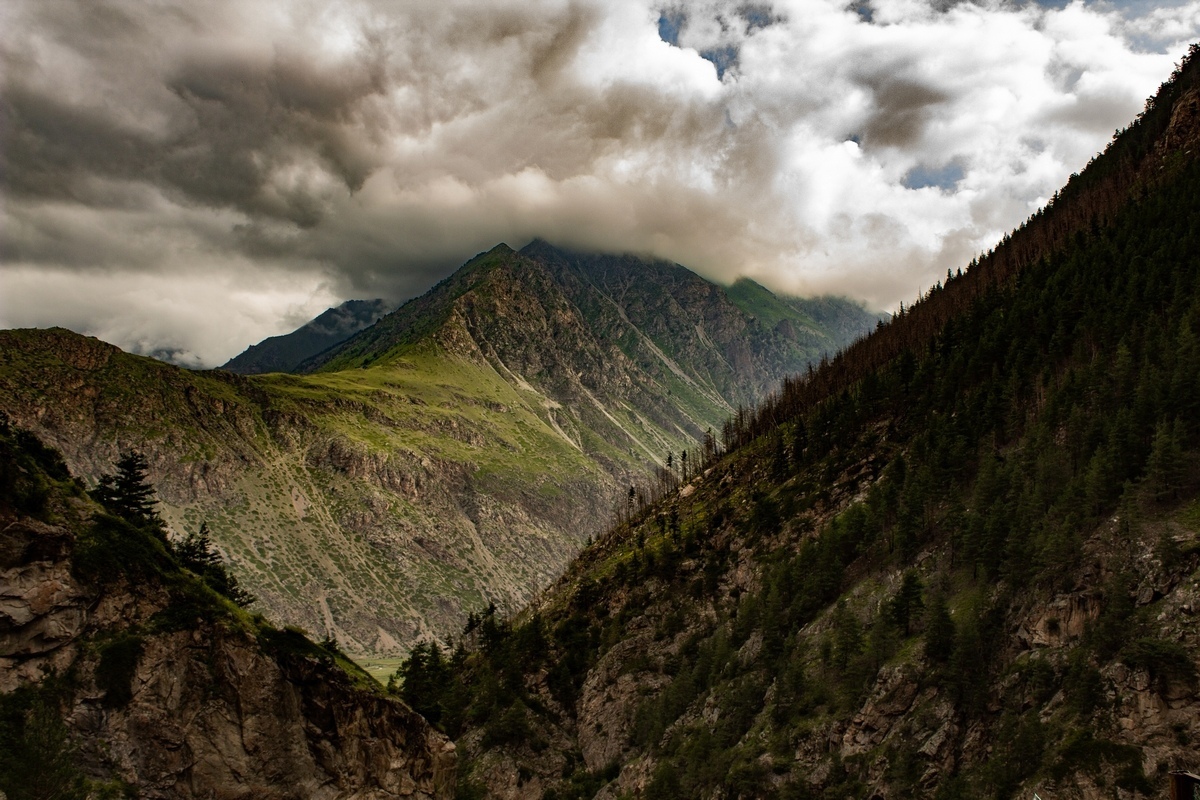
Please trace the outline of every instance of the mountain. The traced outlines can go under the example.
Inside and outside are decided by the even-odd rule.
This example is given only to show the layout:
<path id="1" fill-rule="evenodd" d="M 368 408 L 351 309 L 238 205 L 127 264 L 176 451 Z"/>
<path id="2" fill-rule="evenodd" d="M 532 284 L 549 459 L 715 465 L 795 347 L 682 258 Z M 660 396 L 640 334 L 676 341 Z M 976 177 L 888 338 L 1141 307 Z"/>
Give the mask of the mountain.
<path id="1" fill-rule="evenodd" d="M 184 371 L 63 330 L 0 332 L 0 410 L 62 451 L 73 472 L 94 483 L 130 447 L 144 452 L 171 530 L 182 536 L 207 524 L 219 549 L 267 616 L 335 639 L 357 656 L 402 656 L 412 642 L 457 631 L 467 613 L 492 603 L 513 610 L 554 579 L 587 539 L 602 534 L 635 477 L 704 434 L 739 403 L 757 400 L 789 372 L 847 343 L 796 312 L 783 330 L 747 313 L 719 288 L 679 266 L 618 258 L 575 256 L 538 244 L 536 257 L 501 246 L 472 260 L 447 280 L 310 363 L 311 374 L 236 375 L 225 371 Z M 875 317 L 845 302 L 845 316 L 873 326 Z M 647 269 L 637 286 L 627 286 L 641 265 Z"/>
<path id="2" fill-rule="evenodd" d="M 411 709 L 388 694 L 332 645 L 315 644 L 293 629 L 278 629 L 239 608 L 196 572 L 184 568 L 160 537 L 92 501 L 71 477 L 59 454 L 5 422 L 0 423 L 0 712 L 0 791 L 13 798 L 162 797 L 185 798 L 253 796 L 275 800 L 300 796 L 381 800 L 398 796 L 448 800 L 455 795 L 454 746 Z"/>
<path id="3" fill-rule="evenodd" d="M 337 371 L 384 363 L 434 335 L 450 350 L 485 361 L 499 372 L 579 411 L 588 426 L 610 441 L 627 440 L 645 456 L 659 461 L 673 443 L 698 438 L 736 407 L 762 398 L 785 378 L 843 347 L 872 328 L 879 318 L 849 300 L 780 298 L 746 279 L 728 289 L 709 282 L 678 264 L 634 257 L 573 253 L 537 239 L 518 253 L 503 245 L 476 258 L 422 297 L 410 302 L 369 329 L 301 365 L 301 371 Z M 808 311 L 810 307 L 826 320 L 818 323 Z"/>
<path id="4" fill-rule="evenodd" d="M 1171 771 L 1200 771 L 1200 412 L 1200 52 L 1196 47 L 1142 115 L 1041 211 L 1002 243 L 869 336 L 725 425 L 720 448 L 694 453 L 687 472 L 660 473 L 649 503 L 632 505 L 625 520 L 583 551 L 561 579 L 517 616 L 473 615 L 453 653 L 422 645 L 401 667 L 403 697 L 456 740 L 464 763 L 460 793 L 499 798 L 864 798 L 1167 797 Z"/>
<path id="5" fill-rule="evenodd" d="M 340 343 L 373 324 L 390 310 L 388 304 L 381 299 L 371 300 L 350 300 L 326 311 L 300 328 L 288 334 L 270 337 L 248 348 L 224 364 L 221 369 L 245 375 L 273 372 L 292 372 L 303 362 Z"/>

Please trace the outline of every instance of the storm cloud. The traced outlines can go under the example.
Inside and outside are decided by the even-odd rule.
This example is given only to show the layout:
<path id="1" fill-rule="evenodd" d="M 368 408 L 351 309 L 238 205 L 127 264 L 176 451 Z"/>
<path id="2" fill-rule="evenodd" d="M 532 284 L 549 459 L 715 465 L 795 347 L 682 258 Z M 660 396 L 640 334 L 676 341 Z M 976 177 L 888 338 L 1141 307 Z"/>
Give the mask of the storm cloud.
<path id="1" fill-rule="evenodd" d="M 747 274 L 780 291 L 849 294 L 882 309 L 895 307 L 978 253 L 1034 210 L 1135 115 L 1200 30 L 1200 3 L 1132 7 L 1074 2 L 1064 6 L 912 0 L 653 3 L 546 0 L 510 4 L 472 0 L 407 2 L 157 2 L 11 0 L 0 9 L 3 91 L 0 101 L 0 326 L 62 325 L 190 365 L 216 365 L 258 339 L 289 330 L 345 298 L 385 296 L 395 302 L 418 294 L 470 256 L 503 240 L 518 248 L 536 235 L 567 246 L 646 253 L 678 261 L 720 281 Z"/>

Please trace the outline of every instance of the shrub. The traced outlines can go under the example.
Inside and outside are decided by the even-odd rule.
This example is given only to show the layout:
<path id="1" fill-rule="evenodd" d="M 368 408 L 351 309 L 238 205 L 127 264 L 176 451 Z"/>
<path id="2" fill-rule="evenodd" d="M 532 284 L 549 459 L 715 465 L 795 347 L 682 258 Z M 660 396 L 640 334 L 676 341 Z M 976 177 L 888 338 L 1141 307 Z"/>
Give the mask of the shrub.
<path id="1" fill-rule="evenodd" d="M 1139 638 L 1128 645 L 1121 651 L 1121 660 L 1128 666 L 1147 670 L 1155 682 L 1157 691 L 1161 693 L 1166 691 L 1170 681 L 1181 681 L 1190 684 L 1194 683 L 1196 678 L 1196 669 L 1186 649 L 1178 643 L 1152 638 Z"/>
<path id="2" fill-rule="evenodd" d="M 486 749 L 500 745 L 516 745 L 527 741 L 531 736 L 532 732 L 528 722 L 525 706 L 517 700 L 497 717 L 495 716 L 485 724 L 482 745 Z"/>
<path id="3" fill-rule="evenodd" d="M 115 638 L 104 644 L 100 650 L 100 658 L 95 673 L 96 685 L 105 692 L 103 703 L 107 708 L 114 708 L 126 705 L 132 698 L 132 682 L 144 645 L 144 639 L 139 635 L 123 631 Z"/>
<path id="4" fill-rule="evenodd" d="M 85 778 L 74 763 L 74 749 L 55 703 L 43 693 L 28 689 L 21 689 L 0 698 L 0 788 L 10 800 L 83 800 L 88 794 Z"/>

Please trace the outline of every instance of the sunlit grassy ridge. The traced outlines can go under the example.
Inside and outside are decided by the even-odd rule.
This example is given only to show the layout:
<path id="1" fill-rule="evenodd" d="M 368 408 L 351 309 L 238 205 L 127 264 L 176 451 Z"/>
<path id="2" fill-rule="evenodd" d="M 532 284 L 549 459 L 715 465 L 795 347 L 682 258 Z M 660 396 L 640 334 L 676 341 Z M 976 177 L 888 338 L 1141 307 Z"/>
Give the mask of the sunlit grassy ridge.
<path id="1" fill-rule="evenodd" d="M 240 579 L 276 618 L 340 640 L 354 653 L 393 656 L 421 637 L 445 637 L 459 629 L 466 612 L 494 603 L 512 610 L 550 582 L 585 541 L 603 531 L 632 482 L 720 424 L 728 412 L 819 352 L 811 340 L 767 329 L 755 316 L 785 315 L 787 305 L 760 287 L 743 310 L 719 288 L 678 265 L 620 257 L 585 257 L 542 246 L 519 254 L 503 245 L 481 255 L 428 292 L 309 365 L 310 374 L 239 375 L 181 370 L 62 330 L 0 333 L 0 407 L 65 451 L 75 471 L 96 480 L 130 446 L 146 452 L 170 522 L 181 535 L 206 523 Z"/>
<path id="2" fill-rule="evenodd" d="M 403 449 L 418 454 L 473 463 L 480 470 L 498 467 L 520 474 L 545 475 L 547 466 L 573 473 L 588 472 L 591 462 L 552 429 L 537 412 L 546 400 L 536 392 L 519 390 L 492 370 L 429 347 L 394 355 L 369 369 L 353 369 L 300 376 L 276 374 L 255 378 L 282 408 L 302 412 L 332 429 L 383 453 Z"/>

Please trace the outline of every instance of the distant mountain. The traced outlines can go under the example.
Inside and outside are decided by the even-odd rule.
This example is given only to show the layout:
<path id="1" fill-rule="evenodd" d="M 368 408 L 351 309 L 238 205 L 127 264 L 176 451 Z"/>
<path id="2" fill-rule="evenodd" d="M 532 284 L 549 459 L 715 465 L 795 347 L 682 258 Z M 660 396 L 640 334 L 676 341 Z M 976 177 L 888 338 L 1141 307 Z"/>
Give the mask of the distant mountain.
<path id="1" fill-rule="evenodd" d="M 1134 122 L 1040 211 L 988 253 L 862 340 L 728 423 L 722 451 L 694 452 L 687 473 L 662 474 L 623 520 L 581 553 L 558 582 L 517 615 L 475 616 L 452 654 L 421 648 L 403 665 L 405 699 L 458 740 L 464 785 L 478 796 L 517 798 L 1070 798 L 1175 796 L 1171 772 L 1200 772 L 1200 140 L 1200 46 Z"/>
<path id="2" fill-rule="evenodd" d="M 455 632 L 468 611 L 493 603 L 515 609 L 555 577 L 588 538 L 602 533 L 633 481 L 719 426 L 731 411 L 761 399 L 786 376 L 851 340 L 760 287 L 729 292 L 677 265 L 619 257 L 579 255 L 536 243 L 520 254 L 503 245 L 477 257 L 430 291 L 304 365 L 310 374 L 235 375 L 225 370 L 187 372 L 63 330 L 0 332 L 0 410 L 62 450 L 73 471 L 91 481 L 109 470 L 122 448 L 145 451 L 171 527 L 182 534 L 206 522 L 234 571 L 272 618 L 336 638 L 355 654 L 397 655 L 416 639 Z M 830 301 L 846 329 L 873 328 L 876 317 L 847 301 Z"/>
<path id="3" fill-rule="evenodd" d="M 371 300 L 350 300 L 335 308 L 331 308 L 292 333 L 270 337 L 250 347 L 224 364 L 221 369 L 244 375 L 294 371 L 299 364 L 344 341 L 351 336 L 373 324 L 390 310 L 388 304 L 381 299 Z"/>
<path id="4" fill-rule="evenodd" d="M 333 371 L 385 363 L 433 337 L 451 350 L 481 359 L 509 379 L 528 384 L 568 408 L 607 441 L 629 440 L 630 446 L 659 462 L 668 450 L 700 437 L 735 408 L 762 399 L 786 377 L 845 346 L 872 328 L 880 318 L 852 301 L 834 298 L 807 300 L 778 297 L 747 280 L 725 289 L 674 263 L 633 257 L 574 253 L 537 239 L 518 253 L 503 245 L 477 257 L 422 297 L 409 302 L 368 329 L 299 366 L 302 372 Z"/>

